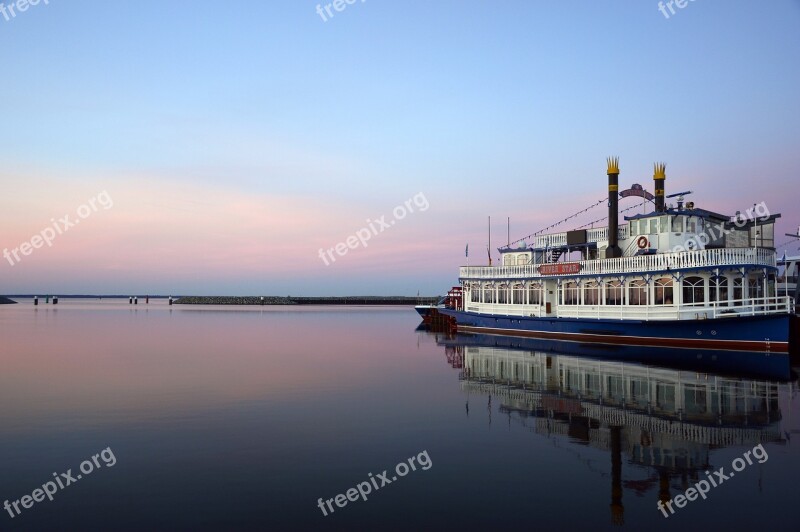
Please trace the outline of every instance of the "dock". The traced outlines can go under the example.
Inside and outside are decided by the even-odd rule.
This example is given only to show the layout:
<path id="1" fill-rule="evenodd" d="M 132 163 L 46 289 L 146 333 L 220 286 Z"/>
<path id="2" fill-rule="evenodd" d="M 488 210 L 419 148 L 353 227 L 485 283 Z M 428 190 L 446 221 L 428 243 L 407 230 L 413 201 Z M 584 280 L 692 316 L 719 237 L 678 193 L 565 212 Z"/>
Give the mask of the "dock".
<path id="1" fill-rule="evenodd" d="M 175 304 L 192 305 L 360 305 L 384 306 L 391 305 L 404 305 L 408 306 L 434 304 L 442 297 L 438 296 L 430 297 L 384 296 L 355 296 L 311 297 L 247 296 L 238 297 L 226 296 L 184 296 L 176 299 Z"/>

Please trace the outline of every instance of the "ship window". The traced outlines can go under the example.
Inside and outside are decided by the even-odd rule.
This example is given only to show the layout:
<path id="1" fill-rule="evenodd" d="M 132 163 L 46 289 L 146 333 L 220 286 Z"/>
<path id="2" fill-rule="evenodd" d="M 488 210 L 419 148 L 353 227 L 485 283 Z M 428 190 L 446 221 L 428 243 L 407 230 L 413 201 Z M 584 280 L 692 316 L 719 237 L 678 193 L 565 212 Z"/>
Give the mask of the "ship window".
<path id="1" fill-rule="evenodd" d="M 684 228 L 684 216 L 675 216 L 672 220 L 672 231 L 678 233 L 683 232 Z"/>
<path id="2" fill-rule="evenodd" d="M 687 386 L 684 390 L 684 399 L 683 403 L 685 406 L 686 412 L 692 414 L 704 414 L 708 412 L 708 405 L 706 388 L 703 386 Z"/>
<path id="3" fill-rule="evenodd" d="M 712 241 L 719 242 L 724 237 L 725 233 L 724 225 L 720 223 L 721 224 L 714 224 L 713 226 L 715 230 L 715 234 L 712 233 Z"/>
<path id="4" fill-rule="evenodd" d="M 688 218 L 686 222 L 686 231 L 690 233 L 696 233 L 696 222 L 697 221 L 692 218 Z"/>
<path id="5" fill-rule="evenodd" d="M 753 246 L 770 248 L 774 247 L 774 224 L 770 223 L 771 224 L 757 225 L 750 228 L 750 245 Z"/>
<path id="6" fill-rule="evenodd" d="M 579 296 L 578 287 L 577 283 L 573 282 L 567 282 L 562 284 L 561 289 L 561 304 L 566 305 L 577 305 L 579 302 Z"/>
<path id="7" fill-rule="evenodd" d="M 636 236 L 640 233 L 638 231 L 639 229 L 639 225 L 637 220 L 631 220 L 629 224 L 629 235 L 632 236 Z"/>
<path id="8" fill-rule="evenodd" d="M 525 304 L 524 297 L 525 297 L 524 290 L 524 285 L 520 284 L 515 284 L 513 288 L 512 295 L 512 304 Z"/>
<path id="9" fill-rule="evenodd" d="M 763 290 L 763 284 L 761 278 L 750 278 L 748 281 L 749 285 L 748 296 L 751 299 L 764 297 Z"/>
<path id="10" fill-rule="evenodd" d="M 606 305 L 621 305 L 623 302 L 623 296 L 622 283 L 619 281 L 611 281 L 606 283 L 606 288 L 605 297 Z"/>
<path id="11" fill-rule="evenodd" d="M 481 299 L 481 288 L 479 284 L 472 284 L 470 288 L 470 299 L 472 302 L 479 303 Z"/>
<path id="12" fill-rule="evenodd" d="M 600 300 L 600 288 L 598 282 L 589 282 L 584 284 L 584 305 L 598 305 Z"/>
<path id="13" fill-rule="evenodd" d="M 629 285 L 629 296 L 628 300 L 630 305 L 648 305 L 648 290 L 646 281 L 642 280 L 634 280 Z"/>
<path id="14" fill-rule="evenodd" d="M 742 301 L 744 297 L 743 290 L 743 278 L 735 278 L 733 281 L 733 306 L 740 306 L 744 303 Z"/>
<path id="15" fill-rule="evenodd" d="M 503 265 L 506 266 L 514 265 L 515 260 L 514 259 L 514 255 L 512 254 L 504 254 L 503 257 Z"/>
<path id="16" fill-rule="evenodd" d="M 661 233 L 665 233 L 669 232 L 669 217 L 667 216 L 664 216 L 660 217 L 660 231 Z"/>
<path id="17" fill-rule="evenodd" d="M 649 234 L 656 234 L 659 232 L 658 225 L 658 218 L 651 218 L 649 222 Z"/>
<path id="18" fill-rule="evenodd" d="M 728 279 L 725 277 L 715 277 L 710 280 L 709 300 L 718 302 L 723 306 L 727 306 L 728 298 Z"/>
<path id="19" fill-rule="evenodd" d="M 672 305 L 674 301 L 673 294 L 673 282 L 671 278 L 660 278 L 655 281 L 655 305 Z"/>
<path id="20" fill-rule="evenodd" d="M 662 410 L 673 411 L 675 407 L 675 385 L 671 384 L 656 384 L 656 403 Z"/>
<path id="21" fill-rule="evenodd" d="M 495 290 L 494 286 L 490 285 L 485 285 L 483 291 L 483 303 L 495 303 Z"/>
<path id="22" fill-rule="evenodd" d="M 683 282 L 683 303 L 688 305 L 695 304 L 702 304 L 705 300 L 704 292 L 705 284 L 705 280 L 701 277 L 694 276 L 690 277 L 686 277 Z"/>
<path id="23" fill-rule="evenodd" d="M 506 284 L 501 284 L 498 289 L 498 304 L 507 304 L 509 296 L 509 286 Z"/>
<path id="24" fill-rule="evenodd" d="M 526 265 L 528 262 L 528 255 L 526 254 L 519 254 L 517 257 L 517 265 Z"/>
<path id="25" fill-rule="evenodd" d="M 529 290 L 529 304 L 534 305 L 542 305 L 542 285 L 538 283 L 531 283 Z"/>
<path id="26" fill-rule="evenodd" d="M 608 376 L 606 383 L 606 396 L 613 401 L 619 402 L 622 401 L 625 396 L 626 385 L 622 376 Z"/>
<path id="27" fill-rule="evenodd" d="M 774 233 L 774 223 L 769 223 L 771 224 L 764 225 L 763 228 L 761 243 L 762 247 L 775 248 Z"/>

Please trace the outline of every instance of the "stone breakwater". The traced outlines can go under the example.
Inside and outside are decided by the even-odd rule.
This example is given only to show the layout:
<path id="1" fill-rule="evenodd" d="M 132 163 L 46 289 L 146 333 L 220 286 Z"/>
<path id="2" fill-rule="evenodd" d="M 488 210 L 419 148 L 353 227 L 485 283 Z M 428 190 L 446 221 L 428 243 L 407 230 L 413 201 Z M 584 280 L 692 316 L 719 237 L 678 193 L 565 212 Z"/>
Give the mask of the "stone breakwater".
<path id="1" fill-rule="evenodd" d="M 358 296 L 336 297 L 296 297 L 264 296 L 263 302 L 260 296 L 245 296 L 241 297 L 225 296 L 185 296 L 177 299 L 174 304 L 203 305 L 340 305 L 402 305 L 435 304 L 441 297 L 424 297 L 386 296 Z"/>

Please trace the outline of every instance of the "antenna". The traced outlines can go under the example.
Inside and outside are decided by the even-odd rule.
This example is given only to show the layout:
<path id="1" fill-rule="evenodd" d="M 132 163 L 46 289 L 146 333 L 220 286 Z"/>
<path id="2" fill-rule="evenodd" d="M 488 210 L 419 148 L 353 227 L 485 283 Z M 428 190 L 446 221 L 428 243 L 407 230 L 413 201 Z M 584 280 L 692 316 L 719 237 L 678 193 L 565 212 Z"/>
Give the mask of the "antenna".
<path id="1" fill-rule="evenodd" d="M 671 198 L 680 196 L 684 196 L 689 195 L 693 193 L 693 191 L 683 191 L 685 192 L 681 192 L 668 195 L 666 198 Z"/>

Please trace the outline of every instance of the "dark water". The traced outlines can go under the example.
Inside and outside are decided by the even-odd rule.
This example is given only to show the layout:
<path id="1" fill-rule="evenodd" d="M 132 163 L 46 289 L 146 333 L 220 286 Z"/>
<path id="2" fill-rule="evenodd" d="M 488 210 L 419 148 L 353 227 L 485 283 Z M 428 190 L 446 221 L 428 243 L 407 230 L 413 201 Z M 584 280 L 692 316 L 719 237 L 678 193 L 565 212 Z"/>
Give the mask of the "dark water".
<path id="1" fill-rule="evenodd" d="M 605 529 L 796 529 L 795 491 L 800 464 L 796 384 L 707 374 L 494 347 L 480 339 L 454 339 L 415 330 L 419 319 L 409 308 L 170 308 L 162 301 L 131 308 L 126 301 L 61 301 L 58 306 L 0 306 L 0 501 L 21 499 L 69 468 L 76 477 L 83 461 L 100 454 L 90 473 L 28 509 L 13 517 L 0 508 L 1 530 L 393 530 L 543 528 L 562 530 Z M 749 450 L 752 464 L 665 519 L 656 504 L 675 497 L 722 466 L 729 476 L 732 462 Z M 413 457 L 416 470 L 340 508 L 334 498 L 387 470 L 387 479 L 397 476 L 394 465 Z M 319 499 L 334 499 L 326 517 L 317 505 Z"/>

